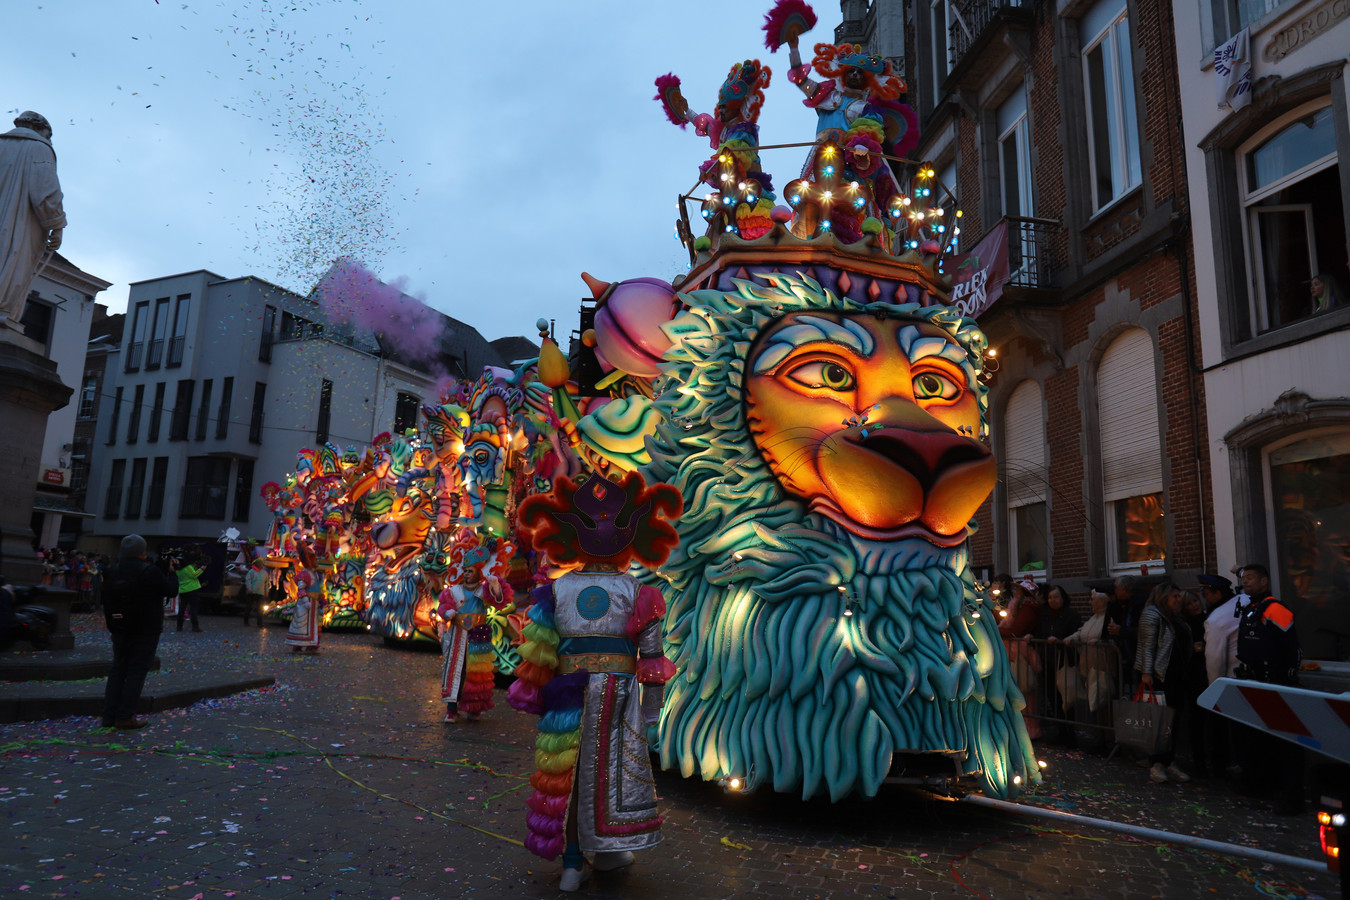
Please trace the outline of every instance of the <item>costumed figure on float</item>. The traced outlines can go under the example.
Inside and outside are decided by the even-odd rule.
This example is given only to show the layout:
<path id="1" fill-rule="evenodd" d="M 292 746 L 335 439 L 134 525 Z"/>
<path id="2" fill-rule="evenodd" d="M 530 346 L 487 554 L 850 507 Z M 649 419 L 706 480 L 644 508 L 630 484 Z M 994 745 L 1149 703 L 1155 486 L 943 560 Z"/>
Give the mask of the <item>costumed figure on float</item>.
<path id="1" fill-rule="evenodd" d="M 691 122 L 699 135 L 707 137 L 715 153 L 700 166 L 700 180 L 714 189 L 705 199 L 702 212 L 710 232 L 732 232 L 749 239 L 760 237 L 772 228 L 771 212 L 774 198 L 771 177 L 762 170 L 758 151 L 759 141 L 758 118 L 771 78 L 771 70 L 758 60 L 748 59 L 733 65 L 719 92 L 714 114 L 694 114 L 680 91 L 681 79 L 670 73 L 656 79 L 657 96 L 670 121 L 683 129 Z"/>
<path id="2" fill-rule="evenodd" d="M 856 242 L 866 234 L 884 233 L 890 220 L 908 216 L 903 203 L 905 196 L 885 156 L 901 156 L 918 144 L 917 114 L 898 99 L 906 90 L 903 79 L 892 72 L 890 62 L 853 44 L 817 44 L 812 62 L 804 65 L 797 45 L 801 33 L 815 25 L 815 14 L 802 0 L 780 0 L 765 18 L 766 46 L 775 51 L 785 42 L 790 48 L 789 80 L 806 94 L 805 105 L 817 113 L 816 141 L 799 178 L 784 187 L 784 195 L 795 211 L 792 232 L 805 239 L 825 231 L 833 231 L 844 244 Z M 816 81 L 809 76 L 812 69 L 826 80 Z"/>
<path id="3" fill-rule="evenodd" d="M 441 696 L 446 706 L 445 722 L 454 724 L 461 713 L 473 721 L 493 706 L 494 666 L 493 636 L 488 617 L 488 609 L 500 611 L 511 605 L 513 597 L 511 586 L 501 578 L 499 563 L 504 555 L 514 551 L 508 543 L 495 549 L 484 545 L 473 532 L 466 531 L 451 545 L 449 557 L 449 584 L 440 594 L 437 615 L 441 628 L 442 665 Z"/>
<path id="4" fill-rule="evenodd" d="M 668 485 L 646 485 L 640 475 L 630 472 L 616 482 L 598 474 L 558 479 L 551 494 L 531 496 L 522 505 L 518 522 L 534 547 L 556 565 L 574 569 L 535 590 L 516 680 L 508 694 L 512 707 L 542 715 L 535 749 L 539 769 L 531 778 L 528 849 L 548 860 L 563 856 L 562 890 L 574 891 L 581 885 L 585 853 L 593 854 L 593 867 L 604 871 L 629 864 L 633 851 L 655 845 L 662 837 L 646 736 L 661 707 L 664 685 L 675 672 L 661 648 L 661 626 L 666 604 L 659 590 L 627 574 L 633 563 L 652 570 L 664 563 L 678 539 L 671 524 L 681 513 L 681 496 Z"/>

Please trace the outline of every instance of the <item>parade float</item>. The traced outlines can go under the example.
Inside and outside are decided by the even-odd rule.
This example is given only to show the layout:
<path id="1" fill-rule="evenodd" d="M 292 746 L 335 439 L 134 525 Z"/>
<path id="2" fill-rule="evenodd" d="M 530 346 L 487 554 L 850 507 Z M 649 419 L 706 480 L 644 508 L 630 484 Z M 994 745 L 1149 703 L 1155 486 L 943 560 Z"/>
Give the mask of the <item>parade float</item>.
<path id="1" fill-rule="evenodd" d="M 588 469 L 638 473 L 677 488 L 685 503 L 677 549 L 647 580 L 661 587 L 669 603 L 664 645 L 678 672 L 669 683 L 656 746 L 663 767 L 730 785 L 841 799 L 851 793 L 873 796 L 889 780 L 1010 796 L 1041 777 L 1021 715 L 1024 701 L 1013 680 L 992 610 L 985 610 L 970 567 L 968 541 L 976 511 L 993 489 L 997 469 L 987 443 L 986 341 L 974 323 L 948 305 L 952 281 L 940 272 L 957 216 L 928 165 L 902 156 L 914 144 L 913 115 L 897 101 L 903 85 L 885 60 L 848 45 L 817 44 L 812 64 L 801 64 L 795 42 L 815 17 L 800 0 L 781 0 L 765 22 L 769 47 L 791 46 L 790 81 L 802 89 L 819 122 L 801 175 L 783 187 L 783 205 L 765 206 L 773 181 L 761 166 L 755 117 L 770 70 L 753 59 L 732 66 L 714 114 L 692 115 L 673 74 L 657 79 L 657 98 L 675 124 L 694 123 L 714 152 L 698 171 L 706 195 L 682 194 L 679 232 L 691 252 L 690 271 L 670 284 L 646 277 L 610 284 L 586 275 L 595 298 L 593 323 L 567 357 L 546 335 L 538 366 L 567 442 Z M 702 208 L 707 233 L 695 236 L 684 209 L 691 200 Z M 598 377 L 585 385 L 572 375 L 597 365 Z"/>

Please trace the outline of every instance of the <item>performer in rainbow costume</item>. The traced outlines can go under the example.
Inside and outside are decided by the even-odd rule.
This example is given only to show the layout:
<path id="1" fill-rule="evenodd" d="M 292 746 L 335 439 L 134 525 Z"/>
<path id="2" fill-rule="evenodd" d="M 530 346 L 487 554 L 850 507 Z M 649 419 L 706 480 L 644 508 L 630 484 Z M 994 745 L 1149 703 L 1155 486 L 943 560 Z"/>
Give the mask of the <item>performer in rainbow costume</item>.
<path id="1" fill-rule="evenodd" d="M 634 562 L 654 570 L 667 559 L 679 540 L 671 524 L 682 512 L 681 496 L 667 484 L 646 485 L 640 475 L 629 472 L 618 483 L 598 474 L 558 479 L 552 494 L 531 496 L 521 505 L 520 528 L 555 565 L 577 568 L 536 589 L 509 703 L 515 708 L 543 715 L 536 744 L 537 772 L 531 778 L 528 849 L 549 860 L 564 856 L 560 890 L 577 891 L 584 875 L 584 853 L 594 854 L 593 867 L 603 871 L 630 864 L 633 851 L 655 845 L 661 838 L 646 734 L 657 720 L 673 665 L 663 654 L 661 632 L 666 603 L 659 590 L 626 573 Z"/>
<path id="2" fill-rule="evenodd" d="M 464 531 L 450 549 L 450 575 L 452 582 L 440 593 L 437 616 L 441 623 L 442 668 L 441 695 L 447 707 L 445 722 L 454 724 L 462 711 L 472 721 L 493 706 L 494 660 L 491 629 L 487 613 L 489 606 L 500 609 L 510 604 L 512 599 L 511 588 L 499 575 L 484 571 L 494 559 L 493 551 L 481 544 L 474 532 Z"/>

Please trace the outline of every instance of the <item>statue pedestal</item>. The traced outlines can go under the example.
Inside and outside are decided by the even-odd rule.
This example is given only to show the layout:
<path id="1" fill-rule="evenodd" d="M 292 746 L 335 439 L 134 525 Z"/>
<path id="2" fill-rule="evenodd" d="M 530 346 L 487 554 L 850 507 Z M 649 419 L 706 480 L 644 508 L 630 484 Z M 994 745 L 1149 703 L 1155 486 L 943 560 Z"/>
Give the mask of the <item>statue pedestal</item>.
<path id="1" fill-rule="evenodd" d="M 33 553 L 31 521 L 48 415 L 67 404 L 74 391 L 58 378 L 56 364 L 42 354 L 42 345 L 7 327 L 0 327 L 0 426 L 0 570 L 10 582 L 18 584 L 40 583 L 43 568 Z"/>

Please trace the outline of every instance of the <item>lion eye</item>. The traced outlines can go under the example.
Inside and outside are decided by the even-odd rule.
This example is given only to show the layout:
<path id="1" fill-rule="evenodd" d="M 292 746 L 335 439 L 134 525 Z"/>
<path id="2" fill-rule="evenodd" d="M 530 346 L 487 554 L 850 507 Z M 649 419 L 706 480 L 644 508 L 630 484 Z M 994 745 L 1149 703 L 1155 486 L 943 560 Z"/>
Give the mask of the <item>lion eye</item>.
<path id="1" fill-rule="evenodd" d="M 925 372 L 915 376 L 913 380 L 914 397 L 918 400 L 943 400 L 948 401 L 956 399 L 962 389 L 947 377 L 931 372 Z"/>
<path id="2" fill-rule="evenodd" d="M 788 373 L 787 377 L 801 385 L 814 389 L 824 388 L 834 391 L 845 391 L 854 388 L 855 382 L 853 374 L 843 366 L 832 362 L 821 361 L 807 363 L 797 367 Z"/>

